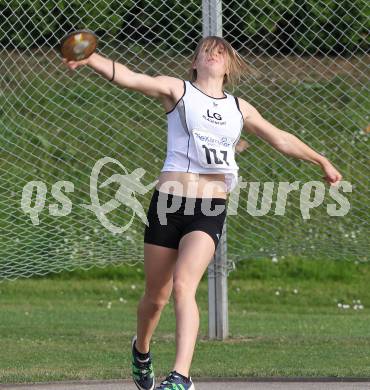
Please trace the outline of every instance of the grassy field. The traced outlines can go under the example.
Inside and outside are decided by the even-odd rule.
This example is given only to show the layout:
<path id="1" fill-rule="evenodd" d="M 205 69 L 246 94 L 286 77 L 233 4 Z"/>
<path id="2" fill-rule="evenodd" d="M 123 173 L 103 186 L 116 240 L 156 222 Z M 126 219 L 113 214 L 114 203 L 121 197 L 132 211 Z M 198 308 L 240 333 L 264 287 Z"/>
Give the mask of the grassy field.
<path id="1" fill-rule="evenodd" d="M 370 293 L 368 288 L 370 281 L 370 264 L 324 261 L 304 261 L 293 258 L 275 263 L 263 260 L 243 262 L 229 276 L 229 311 L 230 337 L 224 341 L 207 341 L 207 282 L 204 276 L 197 293 L 201 322 L 191 373 L 195 377 L 274 376 L 301 376 L 370 377 Z M 130 376 L 130 339 L 136 328 L 136 307 L 143 290 L 142 266 L 125 266 L 57 275 L 53 277 L 2 283 L 0 287 L 0 351 L 0 383 L 79 379 L 99 379 L 126 378 Z M 152 348 L 157 376 L 165 375 L 172 366 L 175 354 L 173 300 L 163 312 L 159 326 L 152 341 Z"/>
<path id="2" fill-rule="evenodd" d="M 326 207 L 333 199 L 326 198 L 321 206 L 312 211 L 310 220 L 301 219 L 299 191 L 292 193 L 285 217 L 273 215 L 274 206 L 266 216 L 253 218 L 247 211 L 247 190 L 242 190 L 237 215 L 228 217 L 228 259 L 236 262 L 237 271 L 230 274 L 229 285 L 230 338 L 223 342 L 207 340 L 207 286 L 204 278 L 197 295 L 201 313 L 201 324 L 192 369 L 192 376 L 370 376 L 370 291 L 368 224 L 368 134 L 365 130 L 369 124 L 366 69 L 370 56 L 350 59 L 304 58 L 259 59 L 256 63 L 259 75 L 242 83 L 232 92 L 253 104 L 263 116 L 281 129 L 289 131 L 330 159 L 354 186 L 348 197 L 352 208 L 346 217 L 333 218 L 326 215 Z M 16 53 L 7 54 L 2 82 L 4 100 L 0 111 L 1 180 L 0 203 L 0 278 L 11 278 L 57 272 L 95 264 L 121 263 L 125 260 L 140 260 L 144 225 L 137 217 L 128 232 L 113 237 L 90 212 L 79 205 L 90 203 L 89 176 L 96 161 L 105 155 L 119 160 L 129 172 L 141 166 L 146 172 L 142 182 L 147 185 L 157 178 L 165 157 L 166 119 L 159 104 L 139 94 L 120 89 L 95 76 L 87 69 L 71 73 L 61 66 L 59 58 L 45 55 L 23 56 Z M 143 274 L 139 265 L 74 272 L 41 278 L 0 283 L 0 382 L 15 382 L 78 379 L 127 378 L 130 374 L 129 341 L 135 330 L 137 304 L 143 290 Z M 318 167 L 284 156 L 262 141 L 245 133 L 250 146 L 237 160 L 244 181 L 272 182 L 321 180 L 322 174 Z M 159 377 L 169 372 L 174 357 L 174 319 L 172 301 L 165 309 L 153 342 L 156 372 Z M 23 187 L 30 180 L 40 180 L 48 186 L 45 206 L 39 216 L 40 224 L 34 226 L 20 207 Z M 137 67 L 151 74 L 162 73 L 186 78 L 184 58 L 156 58 L 149 56 L 145 65 L 138 57 L 132 59 Z M 48 206 L 56 201 L 51 194 L 52 185 L 61 179 L 74 183 L 74 192 L 68 194 L 73 207 L 69 215 L 58 217 L 50 215 Z M 123 206 L 109 214 L 110 221 L 122 227 L 132 215 Z M 113 199 L 117 186 L 99 192 L 101 203 Z M 118 166 L 107 166 L 102 173 L 101 180 L 117 172 Z M 151 196 L 147 195 L 137 197 L 146 210 Z"/>

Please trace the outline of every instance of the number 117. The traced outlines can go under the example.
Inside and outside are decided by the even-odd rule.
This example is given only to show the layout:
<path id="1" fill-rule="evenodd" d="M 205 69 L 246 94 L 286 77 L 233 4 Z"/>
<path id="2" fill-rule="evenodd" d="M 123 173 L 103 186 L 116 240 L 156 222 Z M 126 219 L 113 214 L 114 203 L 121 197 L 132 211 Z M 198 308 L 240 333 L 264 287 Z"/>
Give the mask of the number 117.
<path id="1" fill-rule="evenodd" d="M 222 164 L 225 162 L 229 167 L 229 163 L 227 160 L 227 150 L 220 150 L 221 155 L 222 153 L 223 159 L 221 159 L 217 156 L 217 152 L 216 149 L 210 148 L 208 148 L 204 145 L 201 146 L 204 148 L 206 155 L 207 162 L 208 164 L 212 164 L 211 153 L 213 154 L 214 163 L 217 164 Z"/>

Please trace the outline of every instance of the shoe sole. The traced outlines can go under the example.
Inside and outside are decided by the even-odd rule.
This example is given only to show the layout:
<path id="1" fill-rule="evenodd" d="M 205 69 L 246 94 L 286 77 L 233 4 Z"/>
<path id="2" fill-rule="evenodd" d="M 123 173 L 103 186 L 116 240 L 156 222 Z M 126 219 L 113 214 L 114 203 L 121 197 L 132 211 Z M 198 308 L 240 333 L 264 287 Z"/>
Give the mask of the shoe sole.
<path id="1" fill-rule="evenodd" d="M 136 386 L 139 390 L 154 390 L 155 384 L 155 380 L 154 378 L 153 385 L 153 386 L 148 389 L 142 387 L 136 382 L 135 378 L 132 378 Z M 135 336 L 133 336 L 131 343 L 131 353 L 133 353 L 133 347 L 135 342 L 137 338 L 136 334 Z M 195 390 L 193 389 L 188 389 L 191 390 Z"/>
<path id="2" fill-rule="evenodd" d="M 155 384 L 153 386 L 148 389 L 146 389 L 142 387 L 137 383 L 135 379 L 133 379 L 136 386 L 139 390 L 154 390 Z M 195 389 L 190 389 L 193 390 Z"/>

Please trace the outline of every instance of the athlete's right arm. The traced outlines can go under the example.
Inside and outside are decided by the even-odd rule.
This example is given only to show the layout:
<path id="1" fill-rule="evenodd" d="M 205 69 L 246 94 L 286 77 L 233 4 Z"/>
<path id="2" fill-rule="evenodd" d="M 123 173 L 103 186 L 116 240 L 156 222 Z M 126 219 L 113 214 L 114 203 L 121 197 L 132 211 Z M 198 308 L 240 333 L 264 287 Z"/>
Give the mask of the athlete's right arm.
<path id="1" fill-rule="evenodd" d="M 179 85 L 182 87 L 183 82 L 179 79 L 167 76 L 158 76 L 154 77 L 139 73 L 134 72 L 124 65 L 115 61 L 113 66 L 113 61 L 94 52 L 89 58 L 81 61 L 64 61 L 70 69 L 74 69 L 82 65 L 87 65 L 94 69 L 98 73 L 110 81 L 114 75 L 113 82 L 122 87 L 131 89 L 142 93 L 148 96 L 160 99 L 160 100 L 173 98 Z"/>

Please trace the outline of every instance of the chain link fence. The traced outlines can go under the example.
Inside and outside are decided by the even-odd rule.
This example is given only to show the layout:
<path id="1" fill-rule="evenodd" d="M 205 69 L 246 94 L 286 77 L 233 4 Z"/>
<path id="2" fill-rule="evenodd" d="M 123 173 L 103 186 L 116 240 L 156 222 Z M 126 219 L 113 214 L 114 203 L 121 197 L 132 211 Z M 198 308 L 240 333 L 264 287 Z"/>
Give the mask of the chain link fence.
<path id="1" fill-rule="evenodd" d="M 0 140 L 0 210 L 1 216 L 0 279 L 4 280 L 75 269 L 142 260 L 144 223 L 130 208 L 122 204 L 105 215 L 118 232 L 113 233 L 104 226 L 92 209 L 86 208 L 92 202 L 90 181 L 93 168 L 104 156 L 112 159 L 100 169 L 97 180 L 99 203 L 105 204 L 114 198 L 119 188 L 114 184 L 99 188 L 102 183 L 114 174 L 127 175 L 136 171 L 148 192 L 133 194 L 146 211 L 149 203 L 152 185 L 157 178 L 166 155 L 166 117 L 158 103 L 147 97 L 112 85 L 87 68 L 72 72 L 62 65 L 56 45 L 68 31 L 83 28 L 94 30 L 99 36 L 99 53 L 126 64 L 130 69 L 152 75 L 163 74 L 187 79 L 191 54 L 202 35 L 202 6 L 198 2 L 158 1 L 34 2 L 21 0 L 0 3 L 0 85 L 2 94 Z M 260 258 L 276 260 L 290 256 L 318 259 L 368 261 L 368 202 L 369 64 L 369 32 L 368 5 L 366 1 L 260 1 L 232 1 L 222 4 L 223 35 L 245 58 L 251 69 L 236 87 L 227 90 L 253 104 L 264 117 L 280 128 L 296 135 L 315 150 L 329 158 L 352 186 L 352 191 L 340 193 L 350 204 L 350 211 L 342 217 L 327 215 L 328 204 L 341 205 L 330 196 L 327 186 L 321 203 L 309 210 L 309 218 L 303 218 L 301 192 L 303 184 L 314 181 L 310 197 L 315 199 L 317 188 L 324 185 L 319 167 L 282 155 L 261 140 L 246 133 L 242 136 L 248 147 L 236 156 L 242 183 L 236 214 L 228 216 L 227 241 L 229 268 L 237 261 Z M 285 215 L 275 215 L 280 182 L 298 183 L 297 189 L 289 194 Z M 259 216 L 252 215 L 271 196 L 271 207 Z"/>

